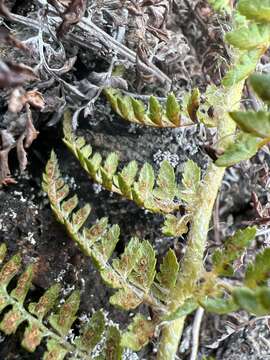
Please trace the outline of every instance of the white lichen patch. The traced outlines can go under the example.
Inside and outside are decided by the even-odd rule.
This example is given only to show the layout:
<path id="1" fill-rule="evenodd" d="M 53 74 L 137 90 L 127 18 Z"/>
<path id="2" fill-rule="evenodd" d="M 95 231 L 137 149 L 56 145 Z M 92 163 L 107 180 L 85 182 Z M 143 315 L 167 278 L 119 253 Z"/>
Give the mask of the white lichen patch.
<path id="1" fill-rule="evenodd" d="M 36 241 L 34 237 L 34 233 L 30 232 L 28 232 L 26 237 L 23 238 L 28 242 L 33 245 L 36 245 Z"/>
<path id="2" fill-rule="evenodd" d="M 162 161 L 167 160 L 174 168 L 178 165 L 180 160 L 178 155 L 177 154 L 173 154 L 169 151 L 163 151 L 159 149 L 153 156 L 153 157 L 154 162 L 160 165 Z"/>

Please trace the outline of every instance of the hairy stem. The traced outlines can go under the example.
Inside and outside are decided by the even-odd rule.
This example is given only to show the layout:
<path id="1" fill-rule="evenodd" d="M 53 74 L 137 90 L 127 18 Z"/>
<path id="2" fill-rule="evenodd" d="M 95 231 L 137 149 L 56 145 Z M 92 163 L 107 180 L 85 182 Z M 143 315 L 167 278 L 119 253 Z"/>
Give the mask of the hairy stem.
<path id="1" fill-rule="evenodd" d="M 162 331 L 162 341 L 160 342 L 158 351 L 157 360 L 172 359 L 174 359 L 178 349 L 178 345 L 180 338 L 179 339 L 179 334 L 183 334 L 182 333 L 184 327 L 185 319 L 186 318 L 182 317 L 178 319 L 165 326 L 164 327 Z"/>
<path id="2" fill-rule="evenodd" d="M 190 231 L 188 237 L 187 247 L 178 276 L 177 284 L 174 292 L 172 295 L 172 301 L 171 310 L 174 310 L 181 306 L 187 298 L 192 297 L 197 283 L 201 277 L 203 269 L 203 258 L 207 243 L 207 237 L 214 204 L 220 188 L 225 170 L 225 168 L 217 167 L 213 164 L 210 164 L 205 175 L 197 194 L 198 202 L 192 218 Z M 239 107 L 244 83 L 241 82 L 228 89 L 224 89 L 223 96 L 220 100 L 220 108 L 216 109 L 218 116 L 218 149 L 225 149 L 233 140 L 233 135 L 235 131 L 235 124 L 228 115 L 228 111 L 234 110 Z M 158 356 L 158 360 L 174 360 L 176 355 L 178 346 L 182 333 L 184 321 L 184 316 L 165 326 L 162 335 Z"/>

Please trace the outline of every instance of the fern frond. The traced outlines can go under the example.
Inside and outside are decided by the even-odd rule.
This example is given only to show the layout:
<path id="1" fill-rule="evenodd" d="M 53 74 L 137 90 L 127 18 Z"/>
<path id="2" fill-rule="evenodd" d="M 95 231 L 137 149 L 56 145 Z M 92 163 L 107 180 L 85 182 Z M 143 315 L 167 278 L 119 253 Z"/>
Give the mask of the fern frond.
<path id="1" fill-rule="evenodd" d="M 154 336 L 155 326 L 152 321 L 146 319 L 143 315 L 139 314 L 137 314 L 134 318 L 132 322 L 129 326 L 127 331 L 123 333 L 121 341 L 121 346 L 129 348 L 135 351 L 138 351 L 149 342 L 150 339 Z"/>
<path id="2" fill-rule="evenodd" d="M 247 0 L 240 0 L 237 5 L 238 17 L 241 17 L 241 21 L 237 25 L 236 29 L 226 35 L 226 40 L 237 49 L 239 49 L 238 57 L 233 66 L 224 77 L 223 82 L 224 86 L 231 86 L 245 79 L 253 73 L 260 58 L 267 50 L 270 45 L 270 32 L 269 28 L 270 16 L 270 4 L 268 0 L 257 0 L 253 1 Z"/>
<path id="3" fill-rule="evenodd" d="M 146 108 L 143 102 L 136 99 L 130 96 L 123 96 L 119 90 L 108 88 L 103 91 L 104 92 L 114 111 L 124 120 L 142 125 L 161 128 L 175 128 L 183 125 L 183 120 L 188 118 L 191 124 L 196 121 L 196 113 L 198 109 L 200 101 L 200 94 L 198 89 L 193 90 L 191 93 L 186 95 L 187 98 L 185 104 L 183 101 L 182 107 L 178 102 L 173 93 L 170 93 L 167 97 L 165 105 L 164 107 L 155 96 L 150 96 L 148 107 Z M 185 121 L 185 125 L 187 125 L 187 121 Z"/>
<path id="4" fill-rule="evenodd" d="M 27 323 L 21 344 L 23 348 L 30 352 L 34 352 L 40 344 L 43 339 L 46 339 L 47 350 L 43 356 L 43 360 L 53 360 L 64 359 L 67 354 L 74 354 L 74 358 L 83 360 L 92 359 L 91 353 L 96 345 L 101 342 L 104 336 L 108 342 L 111 336 L 111 326 L 105 326 L 105 320 L 103 312 L 101 310 L 95 313 L 89 321 L 83 328 L 80 335 L 75 339 L 74 343 L 69 342 L 66 337 L 76 319 L 76 315 L 80 302 L 80 298 L 79 291 L 75 290 L 71 294 L 62 305 L 59 305 L 59 297 L 61 288 L 59 284 L 52 285 L 36 303 L 31 303 L 25 307 L 25 300 L 32 282 L 33 272 L 33 266 L 29 265 L 25 271 L 19 276 L 16 287 L 10 291 L 10 281 L 21 271 L 21 257 L 19 254 L 14 256 L 2 266 L 0 273 L 0 313 L 8 307 L 11 308 L 4 315 L 0 325 L 0 329 L 4 334 L 9 335 L 14 334 L 23 322 Z M 109 351 L 111 355 L 105 359 L 121 359 L 122 349 L 120 345 L 120 331 L 113 327 L 114 335 L 114 340 L 109 342 L 101 351 L 104 355 Z M 3 243 L 0 247 L 1 260 L 3 261 L 7 246 Z"/>
<path id="5" fill-rule="evenodd" d="M 229 0 L 208 0 L 208 3 L 212 6 L 215 11 L 220 12 L 224 12 L 224 11 L 230 14 L 232 12 L 232 8 L 231 1 Z"/>
<path id="6" fill-rule="evenodd" d="M 270 113 L 266 111 L 259 111 L 255 112 L 251 111 L 241 112 L 243 111 L 234 111 L 229 113 L 232 119 L 237 125 L 240 130 L 237 134 L 234 143 L 232 143 L 218 159 L 215 163 L 218 166 L 231 166 L 241 161 L 250 159 L 252 157 L 266 144 L 270 142 Z M 251 85 L 258 96 L 268 104 L 270 97 L 269 93 L 270 79 L 268 75 L 253 74 L 250 78 Z"/>
<path id="7" fill-rule="evenodd" d="M 266 248 L 263 252 L 259 253 L 256 257 L 254 263 L 250 263 L 246 271 L 244 282 L 247 287 L 252 288 L 256 288 L 256 287 L 261 285 L 265 285 L 266 280 L 270 277 L 270 248 Z"/>
<path id="8" fill-rule="evenodd" d="M 224 167 L 228 167 L 251 158 L 255 155 L 263 144 L 263 141 L 259 138 L 255 136 L 243 132 L 239 132 L 236 136 L 234 143 L 230 144 L 223 154 L 214 162 L 216 166 Z"/>
<path id="9" fill-rule="evenodd" d="M 252 1 L 248 0 L 240 0 L 238 6 L 238 11 L 248 19 L 253 20 L 260 22 L 270 22 L 270 5 L 269 0 L 256 0 Z"/>
<path id="10" fill-rule="evenodd" d="M 212 313 L 221 314 L 219 315 L 231 313 L 238 310 L 240 308 L 231 296 L 230 297 L 224 298 L 207 298 L 200 301 L 200 305 L 207 311 Z"/>
<path id="11" fill-rule="evenodd" d="M 234 235 L 230 237 L 226 240 L 224 245 L 224 249 L 219 249 L 214 252 L 212 256 L 213 266 L 213 272 L 221 276 L 232 276 L 234 273 L 233 262 L 241 256 L 254 238 L 255 238 L 257 229 L 254 227 L 248 227 L 244 229 L 236 231 Z"/>
<path id="12" fill-rule="evenodd" d="M 132 161 L 125 166 L 121 171 L 117 171 L 118 165 L 118 157 L 116 153 L 110 153 L 104 162 L 99 153 L 92 153 L 91 145 L 87 145 L 83 137 L 76 137 L 71 128 L 70 114 L 66 111 L 64 123 L 64 142 L 79 161 L 81 165 L 91 178 L 96 182 L 100 184 L 106 189 L 116 193 L 130 200 L 134 201 L 137 205 L 146 209 L 152 212 L 165 213 L 169 213 L 173 212 L 179 208 L 179 203 L 175 201 L 178 193 L 174 170 L 168 161 L 163 161 L 156 179 L 153 167 L 146 162 L 138 172 L 138 166 L 136 161 Z"/>
<path id="13" fill-rule="evenodd" d="M 176 283 L 178 271 L 179 271 L 179 264 L 177 260 L 176 256 L 173 250 L 169 249 L 169 250 L 163 259 L 160 266 L 160 270 L 156 276 L 156 281 L 153 285 L 152 290 L 156 296 L 166 302 L 170 302 L 170 295 Z"/>
<path id="14" fill-rule="evenodd" d="M 213 298 L 212 297 L 199 300 L 200 305 L 205 308 L 206 311 L 219 314 L 228 314 L 241 309 L 246 311 L 251 314 L 258 316 L 270 315 L 270 289 L 267 287 L 262 287 L 250 288 L 239 286 L 232 289 L 230 295 L 224 293 L 223 297 Z"/>
<path id="15" fill-rule="evenodd" d="M 111 296 L 110 301 L 113 305 L 126 309 L 132 309 L 137 307 L 143 302 L 150 304 L 159 311 L 164 311 L 164 307 L 158 297 L 153 296 L 151 289 L 153 285 L 156 273 L 155 269 L 156 263 L 155 252 L 151 244 L 147 241 L 140 241 L 136 238 L 131 239 L 121 256 L 109 262 L 111 256 L 119 239 L 120 231 L 117 225 L 109 226 L 107 219 L 102 219 L 89 228 L 83 227 L 84 224 L 90 211 L 90 206 L 87 205 L 76 211 L 78 200 L 76 195 L 67 200 L 63 200 L 69 195 L 69 189 L 62 179 L 59 171 L 57 159 L 53 151 L 51 157 L 48 163 L 43 178 L 43 189 L 47 192 L 51 206 L 57 218 L 66 228 L 71 237 L 86 255 L 91 257 L 99 270 L 102 278 L 107 285 L 118 290 L 115 294 Z"/>
<path id="16" fill-rule="evenodd" d="M 241 308 L 247 311 L 252 314 L 259 316 L 270 315 L 270 289 L 267 287 L 257 287 L 256 289 L 252 289 L 244 287 L 239 287 L 234 290 L 233 295 L 234 300 L 237 305 Z"/>

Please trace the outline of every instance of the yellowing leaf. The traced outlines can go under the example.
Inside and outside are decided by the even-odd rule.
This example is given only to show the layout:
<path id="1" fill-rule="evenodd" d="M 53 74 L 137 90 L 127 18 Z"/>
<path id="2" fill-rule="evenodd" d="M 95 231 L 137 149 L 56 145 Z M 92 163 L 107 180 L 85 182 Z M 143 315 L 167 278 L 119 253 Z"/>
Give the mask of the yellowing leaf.
<path id="1" fill-rule="evenodd" d="M 112 264 L 114 269 L 125 279 L 127 279 L 127 278 L 133 269 L 136 263 L 140 258 L 142 254 L 141 251 L 141 244 L 138 238 L 135 237 L 130 240 L 125 249 L 123 254 L 121 255 L 120 259 L 114 259 Z"/>
<path id="2" fill-rule="evenodd" d="M 153 168 L 150 164 L 146 163 L 145 163 L 142 168 L 140 172 L 138 181 L 134 183 L 134 187 L 133 196 L 136 202 L 142 204 L 152 198 L 152 193 L 155 181 L 155 177 Z"/>
<path id="3" fill-rule="evenodd" d="M 47 348 L 48 350 L 44 355 L 43 360 L 63 360 L 68 352 L 67 350 L 60 345 L 59 345 L 57 341 L 53 339 L 50 339 L 47 344 Z"/>
<path id="4" fill-rule="evenodd" d="M 179 237 L 188 232 L 188 228 L 187 224 L 188 224 L 191 218 L 192 217 L 188 214 L 187 214 L 178 218 L 179 217 L 173 216 L 175 215 L 168 214 L 165 218 L 164 227 L 163 225 L 162 231 L 164 235 L 169 236 Z"/>
<path id="5" fill-rule="evenodd" d="M 148 291 L 153 282 L 155 275 L 155 271 L 156 261 L 155 252 L 151 244 L 147 241 L 143 241 L 141 244 L 141 256 L 136 263 L 133 270 L 130 275 L 129 278 L 130 281 L 144 291 Z"/>
<path id="6" fill-rule="evenodd" d="M 119 158 L 117 154 L 115 153 L 110 153 L 106 159 L 105 162 L 104 167 L 103 167 L 105 171 L 106 171 L 109 176 L 111 179 L 114 174 L 116 172 L 119 160 Z"/>
<path id="7" fill-rule="evenodd" d="M 54 314 L 50 315 L 49 320 L 50 325 L 61 335 L 64 336 L 68 333 L 72 325 L 76 318 L 76 314 L 78 310 L 80 302 L 80 295 L 79 291 L 73 291 L 71 295 L 69 297 L 65 302 L 60 308 L 56 314 Z"/>
<path id="8" fill-rule="evenodd" d="M 19 278 L 16 288 L 12 290 L 11 295 L 14 299 L 16 299 L 19 303 L 23 304 L 26 296 L 30 288 L 33 276 L 33 267 L 31 264 L 27 269 Z"/>
<path id="9" fill-rule="evenodd" d="M 196 189 L 201 179 L 201 170 L 197 164 L 193 161 L 189 159 L 185 164 L 184 166 L 184 170 L 183 174 L 182 183 L 186 189 Z"/>
<path id="10" fill-rule="evenodd" d="M 59 296 L 60 290 L 60 286 L 59 284 L 55 284 L 49 288 L 39 300 L 37 303 L 30 303 L 29 306 L 29 312 L 34 315 L 40 319 L 43 319 L 54 306 Z"/>
<path id="11" fill-rule="evenodd" d="M 131 98 L 132 108 L 133 106 L 134 115 L 138 122 L 144 122 L 145 113 L 145 109 L 144 104 L 140 101 L 133 98 Z"/>
<path id="12" fill-rule="evenodd" d="M 143 301 L 143 299 L 134 293 L 135 292 L 130 289 L 126 288 L 118 290 L 114 295 L 113 294 L 110 298 L 110 304 L 125 310 L 129 310 L 137 308 Z"/>
<path id="13" fill-rule="evenodd" d="M 88 352 L 92 351 L 96 345 L 97 345 L 101 338 L 105 329 L 105 319 L 104 314 L 101 310 L 95 312 L 87 324 L 83 327 L 81 336 L 77 337 L 75 340 L 76 345 L 81 349 L 85 350 Z"/>
<path id="14" fill-rule="evenodd" d="M 132 322 L 128 327 L 128 330 L 122 334 L 121 343 L 122 346 L 132 349 L 134 351 L 138 351 L 149 342 L 149 340 L 153 337 L 155 329 L 155 324 L 151 321 L 146 319 L 143 315 L 137 314 L 134 318 Z"/>
<path id="15" fill-rule="evenodd" d="M 37 324 L 29 324 L 25 330 L 21 344 L 26 350 L 30 352 L 34 352 L 39 344 L 41 343 L 42 338 L 44 335 Z"/>

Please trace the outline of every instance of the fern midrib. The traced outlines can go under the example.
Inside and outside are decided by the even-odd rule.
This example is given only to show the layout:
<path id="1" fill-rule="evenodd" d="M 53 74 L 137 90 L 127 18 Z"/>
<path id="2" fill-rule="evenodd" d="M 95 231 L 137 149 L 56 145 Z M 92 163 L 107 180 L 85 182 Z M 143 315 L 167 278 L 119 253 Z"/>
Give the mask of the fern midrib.
<path id="1" fill-rule="evenodd" d="M 152 296 L 151 292 L 147 293 L 142 290 L 131 283 L 125 278 L 107 262 L 103 260 L 102 256 L 98 256 L 102 261 L 102 269 L 106 269 L 109 272 L 116 275 L 120 283 L 124 284 L 123 288 L 125 287 L 129 289 L 145 303 L 162 312 L 165 313 L 169 310 L 159 302 L 156 298 Z M 81 234 L 72 232 L 70 230 L 72 228 L 72 224 L 66 219 L 64 219 L 64 225 L 69 231 L 69 234 L 72 238 L 79 246 L 81 249 L 87 256 L 91 257 L 94 255 L 98 255 L 102 253 L 96 251 L 95 247 L 90 248 L 86 246 L 84 241 L 80 241 Z M 62 210 L 59 208 L 60 212 Z"/>
<path id="2" fill-rule="evenodd" d="M 198 189 L 197 194 L 198 202 L 194 212 L 188 237 L 187 248 L 178 275 L 177 283 L 172 296 L 171 307 L 171 311 L 175 311 L 178 307 L 182 306 L 185 300 L 189 297 L 194 295 L 197 283 L 200 279 L 204 269 L 203 264 L 203 258 L 206 247 L 210 221 L 211 221 L 212 212 L 215 201 L 224 176 L 225 168 L 217 167 L 211 163 L 202 182 Z M 223 111 L 219 114 L 218 133 L 219 149 L 224 149 L 233 141 L 233 137 L 236 126 L 227 112 L 227 107 L 233 104 L 229 109 L 236 109 L 239 105 L 241 99 L 244 81 L 240 81 L 229 89 L 224 89 L 226 96 L 226 102 Z M 175 320 L 164 329 L 160 343 L 157 360 L 171 360 L 175 358 L 179 341 L 181 337 L 185 320 L 185 316 Z"/>
<path id="3" fill-rule="evenodd" d="M 51 203 L 58 211 L 54 211 L 57 218 L 64 225 L 72 239 L 75 241 L 85 255 L 92 257 L 92 254 L 96 255 L 101 254 L 94 249 L 94 243 L 92 247 L 88 247 L 86 241 L 81 241 L 80 239 L 81 233 L 72 231 L 72 223 L 68 219 L 63 216 L 60 219 L 59 214 L 63 215 L 60 202 L 55 202 L 57 192 L 56 185 L 56 181 L 49 181 L 48 186 L 51 191 L 48 191 L 48 195 Z M 147 293 L 144 292 L 133 284 L 132 285 L 116 270 L 107 262 L 104 261 L 102 256 L 99 256 L 99 259 L 102 259 L 102 264 L 103 268 L 112 273 L 116 275 L 120 282 L 125 284 L 125 286 L 129 289 L 145 303 L 162 312 L 163 313 L 167 313 L 168 309 L 154 297 L 152 296 L 151 292 Z M 54 194 L 51 197 L 51 192 Z M 54 175 L 56 172 L 54 168 Z"/>
<path id="4" fill-rule="evenodd" d="M 79 148 L 73 138 L 67 138 L 69 139 L 64 138 L 63 141 L 68 147 L 78 160 L 82 167 L 86 172 L 91 179 L 95 182 L 102 186 L 102 187 L 108 191 L 113 192 L 128 200 L 133 201 L 136 205 L 145 209 L 153 213 L 157 213 L 165 215 L 170 214 L 178 210 L 179 208 L 178 204 L 171 203 L 171 207 L 166 211 L 160 208 L 156 207 L 155 210 L 147 208 L 148 207 L 144 205 L 146 201 L 142 200 L 142 204 L 139 204 L 133 196 L 131 191 L 130 196 L 126 194 L 122 193 L 122 192 L 119 188 L 115 186 L 113 182 L 113 178 L 116 174 L 113 175 L 111 181 L 111 186 L 107 186 L 103 181 L 99 169 L 95 175 L 90 174 L 87 167 L 86 162 L 87 158 L 83 155 L 79 157 L 78 152 L 82 153 L 81 152 L 81 148 Z M 133 189 L 133 184 L 131 184 L 130 188 Z M 157 204 L 158 202 L 156 198 Z"/>
<path id="5" fill-rule="evenodd" d="M 77 348 L 70 343 L 68 342 L 62 337 L 56 333 L 49 329 L 40 321 L 34 316 L 27 311 L 22 304 L 17 301 L 10 296 L 5 287 L 1 287 L 1 290 L 6 300 L 8 305 L 12 305 L 15 308 L 19 310 L 24 320 L 28 320 L 28 324 L 33 324 L 35 325 L 41 330 L 42 334 L 42 338 L 49 337 L 57 341 L 57 343 L 64 347 L 67 351 L 72 352 L 76 352 L 77 356 L 78 354 L 82 360 L 92 360 L 92 357 L 87 354 L 81 350 Z"/>

